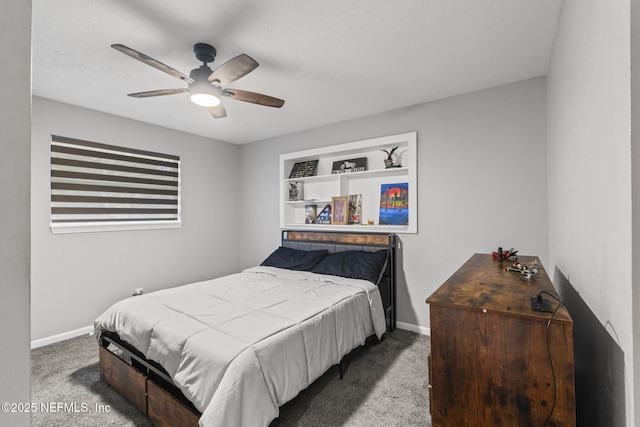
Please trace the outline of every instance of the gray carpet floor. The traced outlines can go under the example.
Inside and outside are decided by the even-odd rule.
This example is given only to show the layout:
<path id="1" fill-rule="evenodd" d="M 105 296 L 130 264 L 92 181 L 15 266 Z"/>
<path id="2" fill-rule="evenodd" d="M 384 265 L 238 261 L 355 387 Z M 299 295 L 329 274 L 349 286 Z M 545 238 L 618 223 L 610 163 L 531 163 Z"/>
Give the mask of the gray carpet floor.
<path id="1" fill-rule="evenodd" d="M 333 367 L 294 399 L 280 408 L 280 416 L 270 427 L 308 426 L 429 426 L 427 356 L 429 349 L 429 337 L 397 329 L 380 344 L 355 350 L 347 357 L 347 369 L 344 379 L 340 380 L 337 366 Z M 32 401 L 38 405 L 38 410 L 32 414 L 32 426 L 152 426 L 147 418 L 101 379 L 99 373 L 97 343 L 94 337 L 82 336 L 32 350 Z M 43 402 L 47 410 L 41 410 Z"/>

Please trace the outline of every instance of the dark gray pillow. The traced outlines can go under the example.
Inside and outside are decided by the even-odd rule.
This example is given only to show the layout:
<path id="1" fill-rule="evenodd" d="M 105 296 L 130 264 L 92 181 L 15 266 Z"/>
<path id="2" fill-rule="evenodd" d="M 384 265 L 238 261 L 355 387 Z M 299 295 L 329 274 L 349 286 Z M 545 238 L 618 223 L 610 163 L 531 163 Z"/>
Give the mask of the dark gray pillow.
<path id="1" fill-rule="evenodd" d="M 384 250 L 374 252 L 356 251 L 347 251 L 332 253 L 324 257 L 311 271 L 320 274 L 326 274 L 350 278 L 362 279 L 367 280 L 377 285 L 382 277 L 386 267 L 388 251 Z"/>
<path id="2" fill-rule="evenodd" d="M 264 260 L 261 265 L 301 271 L 309 271 L 327 254 L 327 250 L 321 250 L 307 251 L 283 247 L 279 247 Z"/>

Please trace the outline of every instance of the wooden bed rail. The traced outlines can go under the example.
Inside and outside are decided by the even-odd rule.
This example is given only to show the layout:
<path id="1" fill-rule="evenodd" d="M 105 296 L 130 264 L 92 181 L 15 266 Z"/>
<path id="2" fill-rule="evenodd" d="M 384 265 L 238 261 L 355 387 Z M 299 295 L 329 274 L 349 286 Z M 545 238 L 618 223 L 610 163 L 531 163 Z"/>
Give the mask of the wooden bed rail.
<path id="1" fill-rule="evenodd" d="M 135 349 L 112 333 L 102 333 L 99 342 L 99 352 L 100 374 L 102 378 L 150 419 L 154 425 L 161 427 L 198 427 L 198 420 L 201 414 L 173 384 L 171 379 L 162 368 L 158 369 Z M 110 345 L 114 348 L 115 352 L 109 350 Z"/>

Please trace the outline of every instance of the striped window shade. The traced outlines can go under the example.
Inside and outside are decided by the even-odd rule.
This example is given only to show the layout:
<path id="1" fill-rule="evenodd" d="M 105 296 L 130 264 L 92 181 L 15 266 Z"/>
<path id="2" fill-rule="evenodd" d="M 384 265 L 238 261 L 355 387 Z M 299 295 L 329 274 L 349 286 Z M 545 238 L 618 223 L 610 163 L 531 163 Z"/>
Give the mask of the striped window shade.
<path id="1" fill-rule="evenodd" d="M 150 228 L 171 228 L 180 226 L 180 158 L 176 156 L 51 135 L 51 206 L 50 225 L 53 233 L 139 229 Z"/>

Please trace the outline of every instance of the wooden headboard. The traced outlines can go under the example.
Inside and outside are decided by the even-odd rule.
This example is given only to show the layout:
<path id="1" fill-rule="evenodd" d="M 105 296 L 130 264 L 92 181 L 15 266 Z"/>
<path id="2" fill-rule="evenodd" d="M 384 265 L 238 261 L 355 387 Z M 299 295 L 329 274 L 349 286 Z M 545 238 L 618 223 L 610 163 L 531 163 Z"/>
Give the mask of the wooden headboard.
<path id="1" fill-rule="evenodd" d="M 326 250 L 331 253 L 345 251 L 365 251 L 372 252 L 382 250 L 388 251 L 388 260 L 384 274 L 378 286 L 380 290 L 388 329 L 394 331 L 396 325 L 395 280 L 396 258 L 395 254 L 396 242 L 396 234 L 388 233 L 352 233 L 351 232 L 282 230 L 282 247 L 304 250 Z"/>

